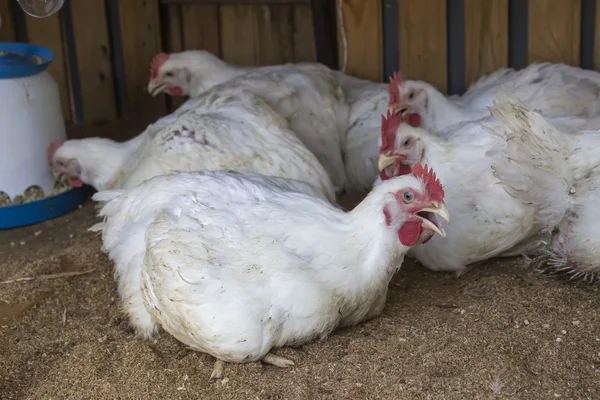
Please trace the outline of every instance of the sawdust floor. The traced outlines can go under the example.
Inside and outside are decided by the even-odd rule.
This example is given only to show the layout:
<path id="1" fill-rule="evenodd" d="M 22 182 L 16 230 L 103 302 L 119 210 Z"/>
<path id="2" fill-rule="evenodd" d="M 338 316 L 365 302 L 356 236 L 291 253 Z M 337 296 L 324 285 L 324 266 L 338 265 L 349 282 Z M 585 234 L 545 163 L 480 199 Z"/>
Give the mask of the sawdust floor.
<path id="1" fill-rule="evenodd" d="M 63 217 L 34 226 L 0 232 L 0 280 L 64 272 L 94 270 L 81 276 L 0 284 L 0 399 L 435 399 L 600 399 L 600 300 L 597 287 L 570 285 L 532 272 L 522 260 L 491 261 L 456 279 L 452 274 L 434 273 L 407 262 L 391 283 L 387 305 L 383 317 L 350 329 L 336 331 L 330 338 L 294 349 L 280 349 L 276 352 L 295 361 L 296 365 L 286 370 L 258 364 L 226 365 L 224 381 L 209 381 L 213 358 L 188 349 L 164 332 L 154 343 L 134 340 L 126 319 L 120 312 L 110 262 L 100 250 L 100 237 L 85 230 L 95 222 L 94 206 L 89 200 L 83 208 Z"/>

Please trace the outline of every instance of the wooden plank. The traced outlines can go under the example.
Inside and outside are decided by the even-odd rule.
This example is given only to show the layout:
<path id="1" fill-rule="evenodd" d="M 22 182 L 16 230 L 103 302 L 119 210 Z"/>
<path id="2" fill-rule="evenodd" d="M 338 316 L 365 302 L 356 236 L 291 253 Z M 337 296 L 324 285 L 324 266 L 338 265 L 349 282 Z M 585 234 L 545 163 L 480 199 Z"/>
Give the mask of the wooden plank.
<path id="1" fill-rule="evenodd" d="M 13 8 L 16 4 L 14 0 L 0 0 L 0 17 L 2 18 L 0 30 L 0 41 L 5 42 L 11 42 L 16 41 L 16 28 L 15 23 L 13 17 Z"/>
<path id="2" fill-rule="evenodd" d="M 565 63 L 573 65 L 579 65 L 580 39 L 580 21 L 581 5 L 580 0 L 529 0 L 529 15 L 528 19 L 529 29 L 529 62 L 546 62 Z"/>
<path id="3" fill-rule="evenodd" d="M 163 4 L 212 4 L 216 3 L 221 4 L 246 4 L 287 4 L 310 3 L 311 0 L 159 0 Z"/>
<path id="4" fill-rule="evenodd" d="M 165 39 L 165 47 L 167 52 L 179 52 L 183 50 L 182 21 L 182 11 L 180 6 L 176 5 L 172 5 L 165 8 L 167 28 Z"/>
<path id="5" fill-rule="evenodd" d="M 183 49 L 188 50 L 201 49 L 209 51 L 220 56 L 219 19 L 219 7 L 216 5 L 182 5 L 182 12 L 183 34 Z"/>
<path id="6" fill-rule="evenodd" d="M 492 73 L 500 68 L 508 66 L 508 0 L 465 0 L 465 81 L 467 87 L 482 76 Z"/>
<path id="7" fill-rule="evenodd" d="M 342 8 L 343 12 L 343 26 L 347 40 L 347 64 L 346 73 L 365 79 L 376 81 L 381 81 L 383 77 L 383 51 L 382 28 L 382 14 L 381 1 L 348 0 L 343 2 Z M 339 65 L 342 70 L 344 63 L 344 46 L 343 39 L 341 34 L 342 30 L 338 28 L 338 45 Z M 338 15 L 337 26 L 342 28 L 342 24 Z"/>
<path id="8" fill-rule="evenodd" d="M 597 1 L 596 7 L 595 40 L 595 45 L 594 66 L 594 70 L 600 70 L 600 2 Z"/>
<path id="9" fill-rule="evenodd" d="M 179 52 L 183 50 L 182 21 L 182 13 L 181 6 L 177 5 L 170 5 L 164 8 L 167 26 L 165 38 L 165 47 L 167 52 Z M 168 96 L 167 98 L 168 111 L 171 112 L 175 110 L 185 102 L 187 98 L 180 96 Z"/>
<path id="10" fill-rule="evenodd" d="M 259 65 L 259 37 L 256 7 L 260 7 L 253 5 L 223 5 L 221 8 L 221 26 L 222 56 L 224 60 L 235 65 L 254 66 Z"/>
<path id="11" fill-rule="evenodd" d="M 315 40 L 314 36 L 312 10 L 309 4 L 295 4 L 293 7 L 293 46 L 294 62 L 303 62 L 301 61 L 313 62 L 317 61 Z"/>
<path id="12" fill-rule="evenodd" d="M 446 93 L 447 89 L 447 49 L 446 26 L 446 0 L 421 0 L 417 1 L 402 1 L 399 8 L 400 34 L 400 68 L 406 79 L 423 80 L 437 87 L 441 92 Z"/>
<path id="13" fill-rule="evenodd" d="M 89 122 L 115 119 L 117 115 L 116 103 L 109 37 L 106 16 L 105 4 L 103 0 L 88 0 L 86 1 L 71 1 L 71 6 L 73 18 L 73 24 L 78 65 L 80 75 L 84 117 Z"/>
<path id="14" fill-rule="evenodd" d="M 293 14 L 291 5 L 278 4 L 276 5 L 263 5 L 255 7 L 258 33 L 258 46 L 257 61 L 259 65 L 285 64 L 294 61 Z"/>
<path id="15" fill-rule="evenodd" d="M 166 104 L 164 96 L 151 97 L 147 91 L 150 64 L 155 55 L 161 51 L 161 41 L 158 3 L 154 1 L 119 1 L 119 9 L 121 33 L 127 90 L 127 94 L 130 116 L 138 118 L 145 115 L 158 117 L 165 114 Z"/>
<path id="16" fill-rule="evenodd" d="M 64 45 L 62 38 L 60 19 L 58 13 L 46 18 L 34 18 L 27 15 L 27 33 L 30 43 L 40 45 L 50 49 L 55 53 L 55 58 L 48 68 L 48 70 L 56 82 L 59 90 L 61 102 L 61 106 L 65 119 L 71 119 L 70 97 Z"/>

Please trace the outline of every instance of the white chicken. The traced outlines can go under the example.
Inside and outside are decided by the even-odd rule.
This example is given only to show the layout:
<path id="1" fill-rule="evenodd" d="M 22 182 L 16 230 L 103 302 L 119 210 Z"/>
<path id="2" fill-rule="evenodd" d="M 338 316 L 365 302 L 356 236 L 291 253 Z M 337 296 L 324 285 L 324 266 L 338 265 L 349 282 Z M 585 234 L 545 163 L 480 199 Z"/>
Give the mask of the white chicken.
<path id="1" fill-rule="evenodd" d="M 538 261 L 552 270 L 569 273 L 573 278 L 595 278 L 600 272 L 600 228 L 597 204 L 600 197 L 600 136 L 597 131 L 586 131 L 576 134 L 565 133 L 515 99 L 503 98 L 490 111 L 502 123 L 495 132 L 501 137 L 507 137 L 501 154 L 494 163 L 495 173 L 510 194 L 535 212 L 537 223 L 542 231 L 549 237 L 546 251 L 541 254 Z"/>
<path id="2" fill-rule="evenodd" d="M 100 213 L 104 221 L 91 229 L 102 231 L 103 245 L 115 265 L 120 295 L 131 322 L 141 337 L 150 338 L 159 326 L 192 349 L 210 354 L 217 359 L 211 377 L 221 378 L 224 362 L 242 363 L 260 361 L 284 368 L 294 362 L 272 354 L 272 348 L 299 345 L 316 338 L 324 338 L 339 326 L 350 326 L 379 315 L 383 310 L 390 278 L 399 269 L 406 251 L 437 233 L 444 234 L 435 215 L 448 220 L 449 216 L 444 204 L 442 187 L 432 171 L 417 165 L 411 174 L 387 181 L 374 190 L 353 211 L 346 213 L 298 188 L 302 184 L 279 178 L 228 173 L 223 171 L 183 172 L 155 177 L 132 189 L 100 192 L 93 199 L 106 202 Z"/>
<path id="3" fill-rule="evenodd" d="M 101 138 L 91 138 L 51 144 L 48 151 L 49 163 L 55 172 L 66 174 L 73 185 L 89 184 L 98 190 L 132 187 L 149 178 L 176 170 L 186 171 L 227 169 L 296 179 L 309 183 L 324 198 L 335 203 L 334 187 L 322 166 L 315 157 L 288 128 L 287 121 L 262 100 L 253 94 L 229 84 L 224 84 L 187 103 L 185 107 L 149 126 L 144 133 L 124 143 Z"/>
<path id="4" fill-rule="evenodd" d="M 430 84 L 420 81 L 402 81 L 400 74 L 395 82 L 399 87 L 400 95 L 396 111 L 401 110 L 419 114 L 424 128 L 433 133 L 448 135 L 457 131 L 448 128 L 465 121 L 472 121 L 489 115 L 488 109 L 502 88 L 529 106 L 548 116 L 572 116 L 591 117 L 600 115 L 600 73 L 564 64 L 540 63 L 530 65 L 520 70 L 506 68 L 484 77 L 470 87 L 464 95 L 447 97 Z"/>
<path id="5" fill-rule="evenodd" d="M 334 144 L 339 145 L 345 167 L 346 189 L 353 191 L 368 191 L 377 175 L 378 142 L 380 134 L 380 117 L 388 108 L 387 85 L 356 78 L 315 63 L 303 63 L 256 67 L 241 67 L 228 64 L 213 54 L 202 49 L 169 54 L 159 53 L 151 63 L 148 89 L 151 94 L 155 95 L 161 92 L 175 96 L 189 95 L 194 98 L 218 83 L 234 80 L 241 86 L 251 86 L 253 92 L 265 97 L 271 105 L 291 121 L 293 130 L 325 166 L 336 185 L 341 159 L 331 157 Z M 269 84 L 291 85 L 296 88 L 291 102 L 283 103 L 286 107 L 278 106 L 281 100 L 270 96 Z M 328 99 L 335 104 L 334 113 L 315 111 Z M 340 87 L 344 91 L 346 107 L 342 106 L 342 101 L 333 89 Z M 250 74 L 258 71 L 268 75 Z M 335 133 L 339 134 L 341 139 L 336 141 Z M 269 82 L 262 82 L 268 76 Z"/>
<path id="6" fill-rule="evenodd" d="M 161 53 L 155 57 L 150 67 L 151 78 L 148 85 L 148 91 L 153 95 L 163 92 L 172 95 L 189 95 L 194 99 L 217 85 L 225 82 L 247 90 L 264 100 L 289 121 L 290 127 L 323 165 L 336 188 L 336 192 L 341 192 L 348 188 L 343 158 L 348 117 L 348 106 L 345 100 L 344 94 L 331 70 L 325 66 L 315 63 L 302 63 L 249 68 L 236 67 L 225 62 L 209 52 L 201 50 L 195 50 L 169 54 Z"/>
<path id="7" fill-rule="evenodd" d="M 444 184 L 446 203 L 456 222 L 446 228 L 448 233 L 446 238 L 434 238 L 429 242 L 412 250 L 409 254 L 430 270 L 454 271 L 461 275 L 470 264 L 494 257 L 521 254 L 521 247 L 539 246 L 533 211 L 509 195 L 499 183 L 491 168 L 492 156 L 503 140 L 497 136 L 486 131 L 480 124 L 489 119 L 461 124 L 460 130 L 444 139 L 421 128 L 416 128 L 398 118 L 395 125 L 382 132 L 379 168 L 382 172 L 375 182 L 375 187 L 389 177 L 405 174 L 417 163 L 426 163 L 434 169 Z"/>

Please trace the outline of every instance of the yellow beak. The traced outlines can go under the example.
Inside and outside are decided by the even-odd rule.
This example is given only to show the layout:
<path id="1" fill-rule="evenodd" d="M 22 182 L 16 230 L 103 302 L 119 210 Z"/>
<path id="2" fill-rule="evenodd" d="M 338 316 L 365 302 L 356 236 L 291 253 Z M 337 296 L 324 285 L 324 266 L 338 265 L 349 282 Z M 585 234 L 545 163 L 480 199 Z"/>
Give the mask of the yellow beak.
<path id="1" fill-rule="evenodd" d="M 148 84 L 148 91 L 153 97 L 157 95 L 163 91 L 164 89 L 168 87 L 168 84 L 161 82 L 157 80 L 151 80 Z"/>
<path id="2" fill-rule="evenodd" d="M 390 154 L 392 155 L 380 154 L 378 161 L 378 168 L 380 172 L 390 165 L 394 164 L 398 159 L 402 158 L 401 156 Z"/>
<path id="3" fill-rule="evenodd" d="M 440 204 L 434 201 L 431 208 L 425 208 L 420 210 L 419 212 L 429 212 L 437 215 L 442 218 L 447 222 L 450 223 L 450 215 L 444 203 Z M 425 218 L 420 217 L 418 214 L 416 216 L 422 220 L 422 226 L 427 228 L 433 231 L 443 237 L 447 236 L 446 235 L 444 229 L 440 227 L 438 227 L 432 222 Z"/>

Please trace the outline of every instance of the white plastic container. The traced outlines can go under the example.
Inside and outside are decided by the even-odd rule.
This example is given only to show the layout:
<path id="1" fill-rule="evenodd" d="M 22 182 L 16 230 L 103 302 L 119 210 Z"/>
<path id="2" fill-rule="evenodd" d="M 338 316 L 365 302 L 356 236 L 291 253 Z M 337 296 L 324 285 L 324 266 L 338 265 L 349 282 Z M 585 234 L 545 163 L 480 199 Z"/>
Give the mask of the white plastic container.
<path id="1" fill-rule="evenodd" d="M 51 142 L 57 140 L 62 141 L 66 140 L 66 131 L 62 112 L 58 86 L 48 71 L 44 71 L 38 74 L 19 78 L 7 79 L 0 79 L 0 191 L 4 191 L 12 198 L 24 192 L 27 187 L 34 185 L 39 185 L 47 196 L 52 193 L 55 180 L 47 161 L 47 148 Z"/>

